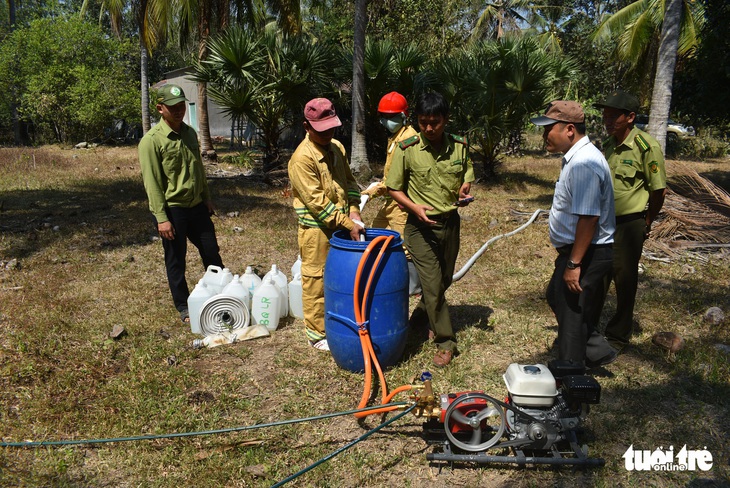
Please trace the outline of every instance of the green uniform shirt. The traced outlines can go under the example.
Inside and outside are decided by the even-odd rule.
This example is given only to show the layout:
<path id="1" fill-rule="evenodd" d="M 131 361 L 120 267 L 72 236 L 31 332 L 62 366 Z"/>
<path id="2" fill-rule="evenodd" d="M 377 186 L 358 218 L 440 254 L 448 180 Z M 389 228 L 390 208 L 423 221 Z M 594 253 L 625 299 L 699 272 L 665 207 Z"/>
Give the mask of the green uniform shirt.
<path id="1" fill-rule="evenodd" d="M 427 205 L 433 208 L 426 215 L 439 215 L 455 210 L 454 203 L 459 199 L 459 190 L 462 184 L 474 180 L 473 166 L 468 154 L 468 144 L 464 138 L 451 134 L 445 134 L 446 140 L 438 154 L 422 133 L 399 144 L 395 151 L 390 169 L 386 178 L 386 186 L 395 190 L 404 191 L 413 202 L 420 205 Z"/>
<path id="2" fill-rule="evenodd" d="M 142 138 L 138 147 L 138 151 L 144 185 L 148 196 L 149 208 L 159 224 L 169 220 L 165 211 L 165 206 L 190 208 L 210 199 L 206 177 L 195 130 L 182 122 L 179 134 L 174 131 L 162 120 Z"/>
<path id="3" fill-rule="evenodd" d="M 608 138 L 603 145 L 606 158 L 611 170 L 613 180 L 616 217 L 644 211 L 647 205 L 650 193 L 654 191 L 666 188 L 666 174 L 664 158 L 658 143 L 652 136 L 634 127 L 626 138 L 621 144 L 617 145 L 613 137 Z"/>

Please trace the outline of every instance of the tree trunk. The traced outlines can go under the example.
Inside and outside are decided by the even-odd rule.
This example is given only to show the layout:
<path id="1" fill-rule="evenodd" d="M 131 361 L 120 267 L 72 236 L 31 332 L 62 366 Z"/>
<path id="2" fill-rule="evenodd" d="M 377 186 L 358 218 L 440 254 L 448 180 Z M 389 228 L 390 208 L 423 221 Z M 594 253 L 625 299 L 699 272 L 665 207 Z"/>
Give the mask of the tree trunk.
<path id="1" fill-rule="evenodd" d="M 14 138 L 14 144 L 17 146 L 23 144 L 23 140 L 21 132 L 21 124 L 18 112 L 18 108 L 17 99 L 18 101 L 17 87 L 13 86 L 12 91 L 12 96 L 11 109 Z M 16 8 L 14 0 L 8 0 L 10 32 L 14 31 L 16 19 Z"/>
<path id="2" fill-rule="evenodd" d="M 657 60 L 657 64 L 650 111 L 650 118 L 647 131 L 657 139 L 663 152 L 665 152 L 666 144 L 667 124 L 671 105 L 673 78 L 676 65 L 682 10 L 683 0 L 667 0 L 667 4 L 663 22 Z"/>
<path id="3" fill-rule="evenodd" d="M 198 98 L 197 102 L 198 128 L 201 152 L 204 158 L 216 160 L 216 154 L 213 148 L 210 132 L 208 113 L 207 84 L 204 82 L 198 82 Z M 209 0 L 201 0 L 199 6 L 199 33 L 200 37 L 198 55 L 198 61 L 202 63 L 207 58 L 208 52 L 207 41 L 210 34 L 211 6 Z"/>
<path id="4" fill-rule="evenodd" d="M 141 61 L 140 72 L 141 94 L 141 103 L 142 125 L 143 134 L 145 134 L 149 131 L 151 126 L 149 104 L 150 106 L 149 95 L 148 68 L 148 52 L 142 36 L 140 36 L 140 57 Z"/>
<path id="5" fill-rule="evenodd" d="M 350 164 L 354 173 L 369 173 L 370 169 L 367 156 L 366 145 L 364 101 L 365 90 L 364 85 L 364 61 L 365 39 L 365 29 L 367 20 L 366 9 L 367 0 L 356 0 L 355 9 L 353 64 L 352 99 L 352 143 Z"/>

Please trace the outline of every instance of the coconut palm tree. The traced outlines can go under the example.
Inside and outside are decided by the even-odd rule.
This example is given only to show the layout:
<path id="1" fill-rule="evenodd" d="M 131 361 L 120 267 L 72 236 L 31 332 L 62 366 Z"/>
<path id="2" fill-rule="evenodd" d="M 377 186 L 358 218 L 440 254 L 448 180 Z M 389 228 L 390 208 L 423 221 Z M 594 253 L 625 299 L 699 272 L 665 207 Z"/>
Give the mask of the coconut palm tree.
<path id="1" fill-rule="evenodd" d="M 677 57 L 685 57 L 693 54 L 699 44 L 701 30 L 704 23 L 704 8 L 701 2 L 690 0 L 637 0 L 609 17 L 599 27 L 595 34 L 595 38 L 604 38 L 610 35 L 618 36 L 617 55 L 622 61 L 628 62 L 631 67 L 655 66 L 656 70 L 646 70 L 650 73 L 655 72 L 650 117 L 649 131 L 660 143 L 664 150 L 666 143 L 666 127 L 670 109 L 672 86 Z"/>
<path id="2" fill-rule="evenodd" d="M 663 22 L 657 60 L 657 67 L 654 82 L 649 121 L 648 132 L 656 138 L 664 153 L 666 148 L 666 135 L 672 95 L 673 78 L 676 64 L 679 43 L 682 11 L 682 0 L 668 0 Z"/>
<path id="3" fill-rule="evenodd" d="M 139 37 L 142 128 L 145 134 L 151 127 L 150 116 L 148 69 L 148 55 L 157 45 L 163 32 L 161 28 L 166 22 L 166 15 L 170 14 L 162 0 L 133 0 L 129 6 L 127 0 L 104 0 L 101 5 L 100 18 L 100 23 L 105 12 L 109 13 L 112 31 L 119 39 L 122 34 L 122 24 L 124 13 L 131 10 L 135 20 Z M 83 18 L 89 7 L 89 0 L 84 0 L 79 14 Z"/>
<path id="4" fill-rule="evenodd" d="M 521 29 L 520 23 L 528 24 L 528 18 L 524 15 L 535 8 L 533 0 L 491 0 L 486 2 L 484 9 L 480 13 L 472 33 L 472 38 L 477 39 L 500 39 L 508 33 L 519 33 Z"/>
<path id="5" fill-rule="evenodd" d="M 594 35 L 596 40 L 606 40 L 612 38 L 617 38 L 616 53 L 619 60 L 629 63 L 631 67 L 644 66 L 654 58 L 658 44 L 659 36 L 667 7 L 668 0 L 636 0 L 607 18 L 599 25 Z M 699 44 L 701 28 L 704 22 L 704 10 L 701 2 L 690 0 L 680 0 L 681 15 L 677 53 L 680 57 L 689 55 L 696 49 Z"/>
<path id="6" fill-rule="evenodd" d="M 350 160 L 350 165 L 354 173 L 369 173 L 370 168 L 367 156 L 367 145 L 365 115 L 365 91 L 364 68 L 365 44 L 365 29 L 367 22 L 367 0 L 355 0 L 354 30 L 352 90 L 352 144 Z"/>

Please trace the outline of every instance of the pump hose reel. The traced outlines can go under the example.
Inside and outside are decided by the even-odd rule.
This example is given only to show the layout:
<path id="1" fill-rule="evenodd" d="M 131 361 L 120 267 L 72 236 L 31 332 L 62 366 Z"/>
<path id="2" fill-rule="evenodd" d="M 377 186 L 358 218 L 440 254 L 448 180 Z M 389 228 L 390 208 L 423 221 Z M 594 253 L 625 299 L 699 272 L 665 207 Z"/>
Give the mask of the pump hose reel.
<path id="1" fill-rule="evenodd" d="M 250 316 L 247 308 L 243 301 L 236 297 L 223 295 L 217 295 L 208 299 L 203 305 L 200 315 L 200 323 L 202 333 L 207 336 L 223 333 L 245 328 L 249 326 Z"/>

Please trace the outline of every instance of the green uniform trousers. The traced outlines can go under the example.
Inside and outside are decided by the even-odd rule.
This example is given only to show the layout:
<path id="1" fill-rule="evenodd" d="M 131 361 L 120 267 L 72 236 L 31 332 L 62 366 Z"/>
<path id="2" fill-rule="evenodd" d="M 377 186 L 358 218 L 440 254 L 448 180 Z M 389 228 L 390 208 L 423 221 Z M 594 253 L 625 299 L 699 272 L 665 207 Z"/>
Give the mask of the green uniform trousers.
<path id="1" fill-rule="evenodd" d="M 425 224 L 413 215 L 409 215 L 404 231 L 404 241 L 420 278 L 422 289 L 422 296 L 414 315 L 425 310 L 432 330 L 435 336 L 434 340 L 438 348 L 456 353 L 456 340 L 449 314 L 445 293 L 452 281 L 460 244 L 460 218 L 456 210 L 446 214 L 430 218 L 438 222 L 434 225 Z"/>
<path id="2" fill-rule="evenodd" d="M 608 339 L 628 343 L 632 333 L 634 307 L 638 283 L 638 266 L 642 252 L 646 229 L 646 223 L 644 218 L 637 218 L 627 222 L 617 223 L 614 238 L 614 254 L 612 272 L 612 278 L 615 284 L 616 294 L 616 313 L 606 326 L 605 335 Z"/>

